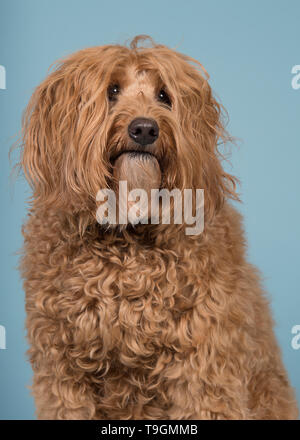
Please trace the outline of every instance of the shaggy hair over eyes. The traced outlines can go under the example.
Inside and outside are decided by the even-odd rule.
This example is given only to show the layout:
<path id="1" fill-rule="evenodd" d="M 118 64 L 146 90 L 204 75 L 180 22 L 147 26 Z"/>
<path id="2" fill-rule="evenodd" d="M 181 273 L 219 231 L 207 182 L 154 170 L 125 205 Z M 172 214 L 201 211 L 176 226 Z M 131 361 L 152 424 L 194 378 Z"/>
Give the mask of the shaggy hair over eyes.
<path id="1" fill-rule="evenodd" d="M 24 245 L 21 268 L 26 296 L 28 354 L 34 373 L 32 389 L 39 419 L 297 419 L 297 407 L 273 332 L 273 324 L 266 296 L 262 289 L 258 272 L 246 259 L 246 247 L 240 216 L 228 201 L 237 199 L 235 178 L 224 171 L 218 145 L 230 140 L 223 123 L 222 107 L 213 96 L 205 69 L 192 58 L 152 42 L 150 47 L 142 43 L 147 37 L 137 36 L 129 46 L 111 45 L 84 49 L 60 61 L 34 92 L 24 115 L 20 165 L 33 190 L 29 214 L 23 229 Z M 156 161 L 161 189 L 205 189 L 205 229 L 200 235 L 186 236 L 182 225 L 144 225 L 104 228 L 96 220 L 98 189 L 114 187 L 118 180 L 118 157 L 134 148 L 127 131 L 130 122 L 139 117 L 155 120 L 159 129 L 159 137 L 151 147 L 151 160 Z M 137 180 L 152 188 L 156 185 L 135 167 Z M 158 97 L 161 89 L 168 96 L 163 103 Z M 132 177 L 125 165 L 124 170 L 129 181 Z"/>

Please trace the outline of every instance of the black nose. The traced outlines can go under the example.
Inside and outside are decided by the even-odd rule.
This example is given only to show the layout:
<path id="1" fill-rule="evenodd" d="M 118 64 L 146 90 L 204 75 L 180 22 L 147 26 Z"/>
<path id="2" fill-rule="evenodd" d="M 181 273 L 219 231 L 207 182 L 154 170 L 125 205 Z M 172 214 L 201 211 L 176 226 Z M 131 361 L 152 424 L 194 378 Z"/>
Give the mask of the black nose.
<path id="1" fill-rule="evenodd" d="M 155 120 L 146 118 L 136 118 L 130 123 L 128 127 L 128 131 L 130 138 L 134 140 L 137 143 L 141 145 L 148 145 L 153 143 L 158 137 L 159 133 L 159 129 L 158 125 Z"/>

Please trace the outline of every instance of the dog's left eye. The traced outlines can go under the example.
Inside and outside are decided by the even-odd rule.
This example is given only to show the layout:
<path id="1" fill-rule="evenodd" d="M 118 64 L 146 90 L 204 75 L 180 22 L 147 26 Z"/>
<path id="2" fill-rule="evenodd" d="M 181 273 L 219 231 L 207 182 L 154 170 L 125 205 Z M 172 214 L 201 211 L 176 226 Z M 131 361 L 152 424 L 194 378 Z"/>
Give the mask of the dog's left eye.
<path id="1" fill-rule="evenodd" d="M 108 97 L 109 101 L 115 101 L 117 98 L 118 93 L 119 95 L 120 89 L 118 84 L 112 84 L 114 85 L 110 85 L 108 89 Z"/>
<path id="2" fill-rule="evenodd" d="M 163 89 L 161 89 L 158 94 L 157 99 L 161 102 L 165 104 L 170 107 L 171 107 L 171 100 L 169 96 L 165 90 Z"/>

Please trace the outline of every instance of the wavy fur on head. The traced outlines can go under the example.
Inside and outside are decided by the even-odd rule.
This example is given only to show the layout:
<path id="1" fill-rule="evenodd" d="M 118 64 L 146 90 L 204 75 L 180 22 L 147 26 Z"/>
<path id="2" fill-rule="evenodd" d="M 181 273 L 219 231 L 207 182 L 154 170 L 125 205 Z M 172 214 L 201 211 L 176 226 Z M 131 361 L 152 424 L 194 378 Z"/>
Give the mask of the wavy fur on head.
<path id="1" fill-rule="evenodd" d="M 228 199 L 236 199 L 235 178 L 223 170 L 217 143 L 229 139 L 222 121 L 221 106 L 213 96 L 205 70 L 197 61 L 161 45 L 139 46 L 145 37 L 136 37 L 129 47 L 113 45 L 84 49 L 62 60 L 34 92 L 24 116 L 21 164 L 33 191 L 30 213 L 24 229 L 25 244 L 21 267 L 26 295 L 27 327 L 30 360 L 34 371 L 33 391 L 38 417 L 42 419 L 261 419 L 291 419 L 297 417 L 297 409 L 273 332 L 268 303 L 261 289 L 258 272 L 246 261 L 244 237 L 239 214 L 228 204 Z M 159 163 L 161 188 L 203 188 L 205 196 L 205 230 L 200 236 L 187 236 L 179 225 L 144 225 L 105 229 L 96 222 L 96 194 L 99 189 L 112 188 L 116 182 L 117 157 L 134 148 L 126 130 L 130 122 L 137 117 L 154 118 L 160 128 L 157 142 L 146 148 L 155 164 Z M 136 179 L 145 180 L 136 166 Z M 169 99 L 159 99 L 162 89 Z M 154 187 L 150 176 L 146 186 Z"/>

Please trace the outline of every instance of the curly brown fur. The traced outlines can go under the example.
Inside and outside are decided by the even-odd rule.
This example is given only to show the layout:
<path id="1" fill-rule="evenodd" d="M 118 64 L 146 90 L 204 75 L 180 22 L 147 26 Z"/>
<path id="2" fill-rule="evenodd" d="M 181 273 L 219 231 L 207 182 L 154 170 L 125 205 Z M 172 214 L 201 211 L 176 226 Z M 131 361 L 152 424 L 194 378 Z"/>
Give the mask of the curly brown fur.
<path id="1" fill-rule="evenodd" d="M 204 69 L 195 61 L 164 46 L 138 47 L 141 37 L 136 37 L 129 48 L 117 45 L 85 49 L 63 60 L 34 92 L 24 117 L 21 165 L 33 189 L 33 197 L 28 219 L 24 229 L 25 244 L 21 267 L 26 295 L 27 327 L 30 360 L 34 371 L 33 390 L 39 419 L 297 419 L 297 407 L 274 335 L 269 307 L 256 269 L 246 261 L 246 246 L 240 216 L 227 200 L 236 198 L 234 178 L 223 171 L 217 143 L 228 138 L 223 126 L 220 106 L 213 96 Z M 159 124 L 160 136 L 153 147 L 161 170 L 161 186 L 165 188 L 203 188 L 205 193 L 205 229 L 201 235 L 186 236 L 182 225 L 144 225 L 110 228 L 103 228 L 96 221 L 96 192 L 102 188 L 112 188 L 115 182 L 114 159 L 120 151 L 132 148 L 126 127 L 137 115 L 152 118 Z M 121 92 L 116 100 L 108 101 L 107 90 L 114 82 L 120 86 Z M 170 96 L 172 107 L 158 101 L 155 96 L 162 87 Z"/>

